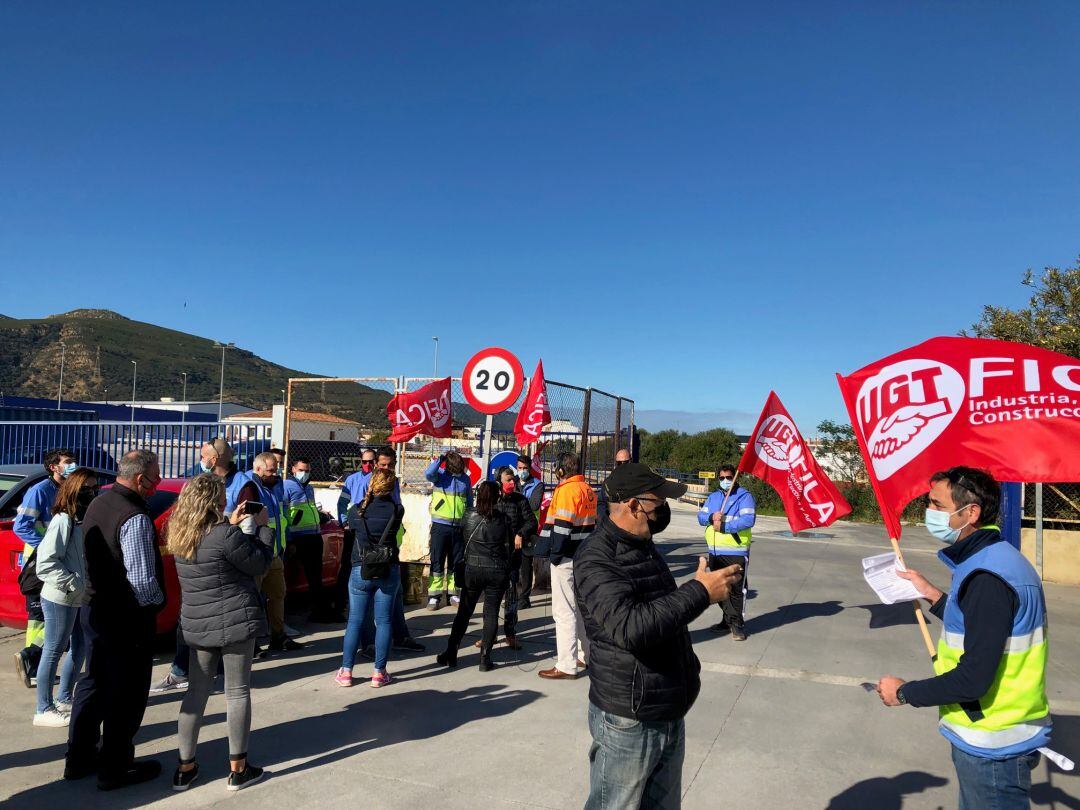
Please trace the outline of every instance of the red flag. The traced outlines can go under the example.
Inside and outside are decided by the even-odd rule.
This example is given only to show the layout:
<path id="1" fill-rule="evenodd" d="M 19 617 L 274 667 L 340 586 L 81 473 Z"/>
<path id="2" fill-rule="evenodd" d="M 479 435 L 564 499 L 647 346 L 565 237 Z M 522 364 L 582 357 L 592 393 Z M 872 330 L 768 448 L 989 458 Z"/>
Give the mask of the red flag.
<path id="1" fill-rule="evenodd" d="M 794 533 L 810 528 L 827 526 L 851 512 L 851 507 L 817 463 L 790 416 L 775 393 L 771 391 L 739 464 L 739 469 L 766 481 L 777 491 L 784 503 L 789 524 Z"/>
<path id="2" fill-rule="evenodd" d="M 544 449 L 550 443 L 546 441 L 538 444 L 534 449 L 531 458 L 531 469 L 533 477 L 539 481 L 543 481 L 543 471 L 541 463 L 541 455 Z"/>
<path id="3" fill-rule="evenodd" d="M 1080 360 L 1026 344 L 975 338 L 938 337 L 870 364 L 847 377 L 836 375 L 886 524 L 893 538 L 901 536 L 899 516 L 910 501 L 927 491 L 932 473 L 958 465 L 984 468 L 1001 481 L 1047 482 L 1080 480 Z"/>
<path id="4" fill-rule="evenodd" d="M 393 430 L 387 441 L 393 443 L 405 442 L 419 434 L 423 434 L 438 438 L 451 437 L 452 431 L 451 378 L 447 377 L 428 384 L 413 392 L 399 393 L 390 400 L 387 406 L 387 414 Z"/>
<path id="5" fill-rule="evenodd" d="M 546 390 L 542 363 L 541 359 L 530 381 L 526 397 L 518 413 L 514 429 L 518 445 L 523 448 L 527 445 L 537 441 L 541 434 L 543 427 L 551 422 L 551 417 Z"/>

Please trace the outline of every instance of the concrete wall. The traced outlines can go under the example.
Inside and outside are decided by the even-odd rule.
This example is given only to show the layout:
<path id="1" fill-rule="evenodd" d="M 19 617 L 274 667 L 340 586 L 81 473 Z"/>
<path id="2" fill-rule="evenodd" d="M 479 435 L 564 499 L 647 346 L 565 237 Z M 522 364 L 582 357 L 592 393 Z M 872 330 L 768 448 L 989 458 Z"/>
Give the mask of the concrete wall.
<path id="1" fill-rule="evenodd" d="M 1048 582 L 1072 585 L 1080 585 L 1080 531 L 1043 530 L 1043 579 Z M 1035 528 L 1024 528 L 1021 532 L 1021 551 L 1034 564 L 1036 563 Z"/>

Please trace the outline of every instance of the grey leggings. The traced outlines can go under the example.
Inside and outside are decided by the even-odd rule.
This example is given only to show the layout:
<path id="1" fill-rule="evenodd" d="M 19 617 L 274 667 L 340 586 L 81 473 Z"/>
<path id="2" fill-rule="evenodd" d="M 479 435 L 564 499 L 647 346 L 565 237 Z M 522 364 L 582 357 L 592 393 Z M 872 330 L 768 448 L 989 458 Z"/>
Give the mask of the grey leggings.
<path id="1" fill-rule="evenodd" d="M 182 764 L 194 762 L 199 733 L 209 695 L 218 670 L 219 659 L 223 659 L 230 760 L 237 760 L 246 757 L 251 724 L 250 678 L 254 647 L 254 638 L 221 648 L 208 649 L 191 647 L 189 662 L 189 685 L 182 701 L 178 723 L 179 755 Z"/>

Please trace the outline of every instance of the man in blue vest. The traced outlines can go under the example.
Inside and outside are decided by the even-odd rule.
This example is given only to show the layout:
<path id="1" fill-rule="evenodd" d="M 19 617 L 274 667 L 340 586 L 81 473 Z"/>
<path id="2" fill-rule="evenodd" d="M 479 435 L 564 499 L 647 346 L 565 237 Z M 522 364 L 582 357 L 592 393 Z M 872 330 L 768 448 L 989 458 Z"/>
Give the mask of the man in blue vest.
<path id="1" fill-rule="evenodd" d="M 516 467 L 521 493 L 529 502 L 531 508 L 538 521 L 538 525 L 545 488 L 543 482 L 533 475 L 532 458 L 523 454 L 518 456 Z M 534 575 L 533 549 L 538 535 L 534 534 L 523 539 L 519 577 L 520 588 L 519 593 L 518 610 L 531 608 L 531 597 Z"/>
<path id="2" fill-rule="evenodd" d="M 274 453 L 267 451 L 257 455 L 253 462 L 253 469 L 237 498 L 237 509 L 243 509 L 246 502 L 255 501 L 263 504 L 268 511 L 270 520 L 269 524 L 274 533 L 274 556 L 269 569 L 262 578 L 260 586 L 267 602 L 267 616 L 270 627 L 270 650 L 279 652 L 303 649 L 303 645 L 288 637 L 285 628 L 285 605 L 286 587 L 282 557 L 286 539 L 286 527 L 280 504 L 274 492 L 280 482 L 277 457 Z M 255 535 L 256 529 L 253 516 L 249 516 L 239 524 L 245 533 Z"/>
<path id="3" fill-rule="evenodd" d="M 743 572 L 741 586 L 731 589 L 727 598 L 721 602 L 725 620 L 709 628 L 716 633 L 730 632 L 733 640 L 743 642 L 746 638 L 744 623 L 744 605 L 748 586 L 747 576 L 753 527 L 756 521 L 756 504 L 752 493 L 736 484 L 736 467 L 725 463 L 718 470 L 719 489 L 709 495 L 698 514 L 699 524 L 706 527 L 705 537 L 709 552 L 709 570 L 720 570 L 732 565 L 740 565 Z"/>
<path id="4" fill-rule="evenodd" d="M 287 528 L 287 554 L 296 554 L 308 582 L 310 613 L 309 620 L 321 623 L 334 622 L 336 618 L 329 609 L 326 599 L 322 576 L 323 562 L 323 540 L 321 530 L 323 516 L 315 500 L 314 491 L 310 483 L 311 467 L 309 460 L 302 457 L 292 458 L 290 467 L 291 476 L 283 482 L 282 508 Z"/>
<path id="5" fill-rule="evenodd" d="M 930 611 L 944 622 L 934 666 L 936 677 L 911 681 L 885 675 L 876 688 L 886 706 L 939 707 L 939 730 L 952 745 L 952 757 L 958 778 L 961 810 L 1029 808 L 1030 775 L 1050 737 L 1051 723 L 1045 689 L 1047 651 L 1045 598 L 1038 573 L 1016 548 L 1004 541 L 997 525 L 1001 489 L 990 473 L 961 465 L 931 476 L 926 525 L 932 536 L 949 545 L 938 556 L 953 573 L 950 593 L 941 592 L 916 570 L 899 571 L 932 606 Z"/>
<path id="6" fill-rule="evenodd" d="M 45 455 L 43 463 L 48 476 L 34 485 L 26 492 L 17 510 L 12 530 L 24 544 L 22 554 L 23 566 L 30 559 L 45 533 L 51 517 L 51 510 L 60 485 L 78 466 L 71 450 L 63 448 L 49 450 Z M 15 654 L 16 670 L 23 684 L 28 688 L 33 685 L 45 638 L 44 616 L 39 595 L 26 596 L 25 601 L 28 617 L 25 638 L 25 647 Z"/>

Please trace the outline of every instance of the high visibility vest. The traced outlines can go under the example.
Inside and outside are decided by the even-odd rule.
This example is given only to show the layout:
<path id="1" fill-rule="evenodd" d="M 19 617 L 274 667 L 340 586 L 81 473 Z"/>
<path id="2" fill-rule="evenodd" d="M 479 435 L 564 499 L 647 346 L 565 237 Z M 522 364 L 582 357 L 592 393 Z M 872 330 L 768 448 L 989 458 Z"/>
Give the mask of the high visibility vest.
<path id="1" fill-rule="evenodd" d="M 460 480 L 465 480 L 465 490 L 456 493 L 449 488 L 442 488 L 437 486 L 433 489 L 429 509 L 432 519 L 439 519 L 443 522 L 459 523 L 463 519 L 467 506 L 467 480 L 462 477 L 455 477 L 454 483 L 458 483 L 460 489 Z"/>
<path id="2" fill-rule="evenodd" d="M 964 652 L 965 618 L 957 598 L 967 578 L 980 570 L 993 573 L 1009 585 L 1018 596 L 1019 606 L 995 678 L 988 692 L 974 704 L 952 704 L 939 707 L 939 731 L 965 753 L 991 759 L 1004 759 L 1028 753 L 1049 744 L 1051 723 L 1045 689 L 1045 674 L 1047 658 L 1047 621 L 1044 595 L 1038 574 L 1020 552 L 1006 542 L 995 542 L 957 566 L 939 551 L 939 557 L 953 569 L 951 591 L 947 601 L 934 669 L 938 675 L 954 670 Z"/>
<path id="3" fill-rule="evenodd" d="M 749 549 L 752 542 L 752 528 L 747 528 L 735 533 L 715 530 L 712 525 L 706 527 L 705 538 L 710 551 L 715 554 L 723 554 L 727 551 L 734 551 L 745 554 Z M 724 515 L 728 517 L 735 517 L 755 513 L 755 507 L 749 494 L 745 489 L 740 488 L 728 497 L 724 507 Z"/>
<path id="4" fill-rule="evenodd" d="M 283 506 L 288 529 L 293 534 L 312 534 L 320 532 L 321 520 L 319 509 L 313 498 L 313 492 L 310 485 L 302 485 L 297 481 L 291 479 L 289 483 L 301 488 L 305 497 L 305 501 L 299 504 L 288 501 L 283 502 Z"/>
<path id="5" fill-rule="evenodd" d="M 226 489 L 226 504 L 225 515 L 231 515 L 235 510 L 239 495 L 244 486 L 251 479 L 251 474 L 247 472 L 242 472 L 237 470 L 230 473 L 225 477 Z"/>

